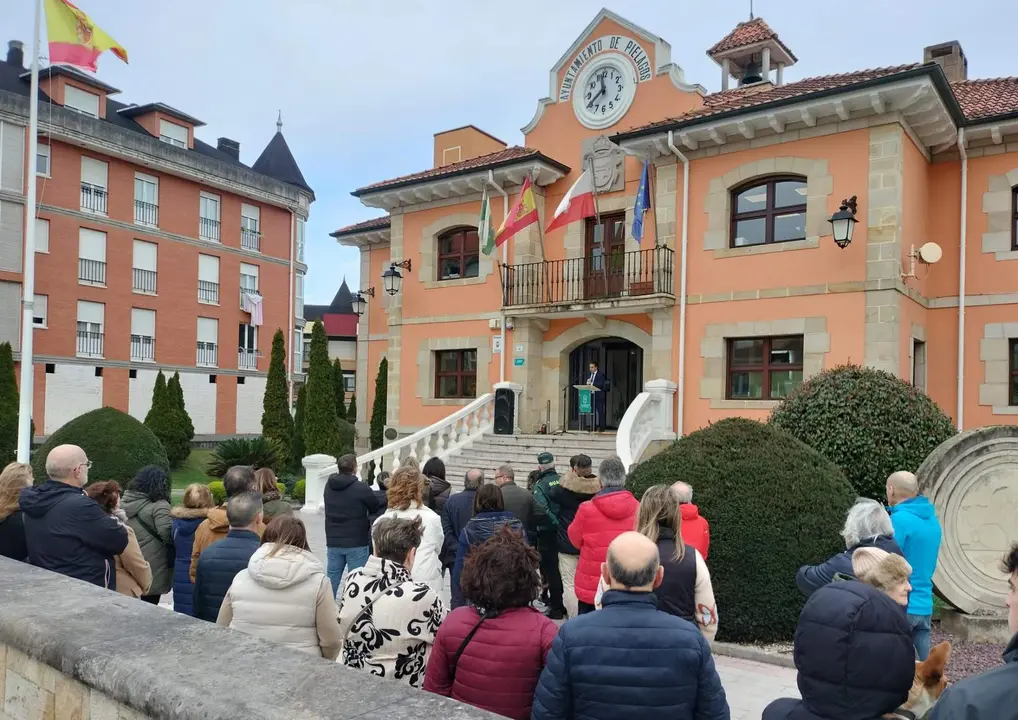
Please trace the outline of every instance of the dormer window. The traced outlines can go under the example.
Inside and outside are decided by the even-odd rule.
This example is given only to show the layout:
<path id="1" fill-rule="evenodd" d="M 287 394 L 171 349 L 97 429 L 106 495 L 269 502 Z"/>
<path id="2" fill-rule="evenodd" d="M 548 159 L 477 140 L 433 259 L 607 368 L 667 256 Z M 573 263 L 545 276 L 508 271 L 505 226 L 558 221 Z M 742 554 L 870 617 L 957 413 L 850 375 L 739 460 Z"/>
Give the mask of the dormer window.
<path id="1" fill-rule="evenodd" d="M 74 86 L 67 84 L 64 89 L 64 108 L 95 118 L 99 118 L 99 96 L 93 93 L 88 92 Z"/>
<path id="2" fill-rule="evenodd" d="M 159 139 L 163 142 L 182 148 L 187 148 L 188 131 L 186 127 L 178 125 L 160 118 L 159 127 Z"/>

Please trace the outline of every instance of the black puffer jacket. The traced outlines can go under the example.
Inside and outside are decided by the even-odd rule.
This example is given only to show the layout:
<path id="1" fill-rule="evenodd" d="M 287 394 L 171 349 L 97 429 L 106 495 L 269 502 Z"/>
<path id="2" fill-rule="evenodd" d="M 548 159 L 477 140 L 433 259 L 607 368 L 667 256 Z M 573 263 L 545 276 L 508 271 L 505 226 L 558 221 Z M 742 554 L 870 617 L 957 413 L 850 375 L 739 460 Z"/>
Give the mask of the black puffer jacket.
<path id="1" fill-rule="evenodd" d="M 893 537 L 889 535 L 881 535 L 864 539 L 858 544 L 847 550 L 833 556 L 824 562 L 817 565 L 800 567 L 796 575 L 796 583 L 801 592 L 808 597 L 818 589 L 832 582 L 836 575 L 848 577 L 854 577 L 852 562 L 852 555 L 857 548 L 864 547 L 875 547 L 890 553 L 904 557 L 904 553 Z"/>
<path id="2" fill-rule="evenodd" d="M 904 609 L 879 590 L 852 579 L 827 585 L 814 592 L 803 609 L 795 635 L 794 654 L 802 700 L 780 699 L 773 702 L 764 710 L 762 720 L 875 720 L 896 709 L 907 699 L 914 680 L 915 656 L 910 627 Z"/>
<path id="3" fill-rule="evenodd" d="M 354 475 L 335 473 L 329 477 L 324 492 L 326 547 L 347 548 L 365 547 L 370 545 L 371 516 L 386 508 L 383 494 L 377 493 L 367 484 L 362 482 Z"/>
<path id="4" fill-rule="evenodd" d="M 557 486 L 550 488 L 549 501 L 557 507 L 558 552 L 562 554 L 579 555 L 579 551 L 570 541 L 568 537 L 568 529 L 574 519 L 581 504 L 593 498 L 601 489 L 600 481 L 595 475 L 579 476 L 571 469 L 562 478 Z"/>

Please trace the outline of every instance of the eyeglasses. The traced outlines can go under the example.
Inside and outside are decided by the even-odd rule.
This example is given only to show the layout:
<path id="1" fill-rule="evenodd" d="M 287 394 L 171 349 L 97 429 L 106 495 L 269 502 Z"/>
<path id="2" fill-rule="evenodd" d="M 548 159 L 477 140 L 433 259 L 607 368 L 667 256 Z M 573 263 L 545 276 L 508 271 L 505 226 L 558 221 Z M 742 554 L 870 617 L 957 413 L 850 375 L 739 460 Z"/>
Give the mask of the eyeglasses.
<path id="1" fill-rule="evenodd" d="M 93 465 L 93 461 L 88 460 L 86 462 L 80 463 L 76 466 L 76 469 L 81 467 L 83 466 L 87 469 L 91 469 Z"/>

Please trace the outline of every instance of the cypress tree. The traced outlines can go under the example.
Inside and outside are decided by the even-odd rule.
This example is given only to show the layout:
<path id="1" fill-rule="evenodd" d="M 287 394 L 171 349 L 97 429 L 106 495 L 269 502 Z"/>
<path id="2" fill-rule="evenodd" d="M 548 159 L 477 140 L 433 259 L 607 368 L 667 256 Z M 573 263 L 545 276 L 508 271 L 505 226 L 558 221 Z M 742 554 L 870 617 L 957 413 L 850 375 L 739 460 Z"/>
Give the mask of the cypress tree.
<path id="1" fill-rule="evenodd" d="M 349 405 L 347 409 L 347 420 L 351 423 L 356 423 L 357 410 L 356 401 L 356 395 L 351 396 Z"/>
<path id="2" fill-rule="evenodd" d="M 175 372 L 171 379 L 167 382 L 167 388 L 173 401 L 174 406 L 179 414 L 187 435 L 189 442 L 193 440 L 195 432 L 193 423 L 187 412 L 184 397 L 180 380 L 179 372 Z"/>
<path id="3" fill-rule="evenodd" d="M 331 364 L 328 355 L 328 341 L 322 323 L 315 323 L 313 327 L 310 352 L 304 425 L 305 452 L 309 455 L 321 453 L 332 455 L 336 453 L 340 447 L 340 439 Z"/>
<path id="4" fill-rule="evenodd" d="M 12 347 L 9 342 L 0 344 L 0 467 L 6 466 L 8 462 L 15 460 L 17 454 L 18 416 L 20 399 L 15 372 Z"/>
<path id="5" fill-rule="evenodd" d="M 291 446 L 291 453 L 292 457 L 291 466 L 294 471 L 299 474 L 302 472 L 302 461 L 306 454 L 304 451 L 305 446 L 304 441 L 304 422 L 306 402 L 306 383 L 299 388 L 296 404 L 293 426 L 293 432 Z"/>
<path id="6" fill-rule="evenodd" d="M 273 337 L 272 348 L 265 392 L 263 399 L 263 413 L 261 423 L 263 437 L 272 444 L 277 454 L 277 458 L 281 466 L 289 466 L 291 462 L 291 447 L 294 429 L 293 419 L 289 409 L 285 364 L 285 337 L 281 329 L 277 329 Z"/>
<path id="7" fill-rule="evenodd" d="M 144 420 L 144 424 L 151 427 L 153 420 L 159 412 L 163 412 L 164 399 L 167 393 L 167 384 L 162 370 L 159 370 L 154 384 L 152 400 L 150 408 Z"/>
<path id="8" fill-rule="evenodd" d="M 347 420 L 347 413 L 345 401 L 345 387 L 340 358 L 336 358 L 333 362 L 333 383 L 337 416 L 341 420 Z"/>
<path id="9" fill-rule="evenodd" d="M 384 439 L 383 435 L 386 420 L 387 404 L 387 384 L 388 366 L 387 359 L 383 357 L 380 363 L 375 382 L 375 393 L 370 422 L 369 436 L 370 446 L 372 450 L 382 447 Z"/>
<path id="10" fill-rule="evenodd" d="M 186 460 L 190 452 L 190 443 L 183 415 L 177 403 L 174 390 L 167 383 L 163 373 L 160 369 L 157 375 L 153 391 L 153 401 L 144 423 L 157 437 L 165 450 L 171 469 L 179 468 Z M 179 388 L 179 377 L 176 382 Z"/>

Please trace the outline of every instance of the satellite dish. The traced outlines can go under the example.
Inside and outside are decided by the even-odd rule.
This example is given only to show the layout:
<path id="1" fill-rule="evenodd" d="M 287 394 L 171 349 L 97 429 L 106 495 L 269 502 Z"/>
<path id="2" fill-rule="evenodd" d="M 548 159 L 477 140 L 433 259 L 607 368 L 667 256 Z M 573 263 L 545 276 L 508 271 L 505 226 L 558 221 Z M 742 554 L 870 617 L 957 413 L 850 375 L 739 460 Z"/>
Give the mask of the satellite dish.
<path id="1" fill-rule="evenodd" d="M 930 264 L 934 264 L 941 260 L 942 256 L 942 250 L 940 246 L 934 242 L 927 242 L 918 249 L 918 254 L 919 258 L 923 263 Z"/>
<path id="2" fill-rule="evenodd" d="M 398 435 L 398 431 L 393 427 L 389 427 L 384 430 L 384 438 L 391 441 L 397 439 Z"/>

